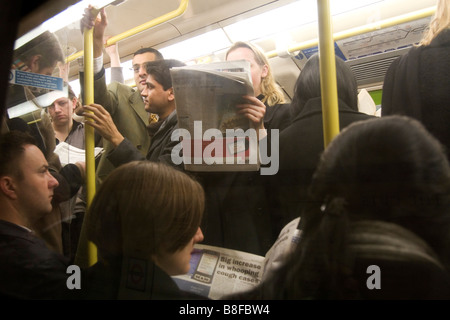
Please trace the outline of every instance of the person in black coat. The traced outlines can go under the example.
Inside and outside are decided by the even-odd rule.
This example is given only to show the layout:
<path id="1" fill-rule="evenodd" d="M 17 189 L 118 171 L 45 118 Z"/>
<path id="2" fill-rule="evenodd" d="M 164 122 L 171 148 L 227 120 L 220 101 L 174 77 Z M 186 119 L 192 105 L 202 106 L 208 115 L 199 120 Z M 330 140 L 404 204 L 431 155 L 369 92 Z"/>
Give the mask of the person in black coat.
<path id="1" fill-rule="evenodd" d="M 82 107 L 87 110 L 93 113 L 84 112 L 83 116 L 94 121 L 86 121 L 87 125 L 94 127 L 103 138 L 111 142 L 114 147 L 105 155 L 108 159 L 116 168 L 121 165 L 131 161 L 142 160 L 146 160 L 158 162 L 163 162 L 172 166 L 177 167 L 173 162 L 171 156 L 172 148 L 180 143 L 172 136 L 178 127 L 175 98 L 170 71 L 171 67 L 179 67 L 185 64 L 176 60 L 168 59 L 162 60 L 152 61 L 145 63 L 147 73 L 146 86 L 141 93 L 145 106 L 145 111 L 158 115 L 158 121 L 150 124 L 147 128 L 151 139 L 151 143 L 145 158 L 142 154 L 127 137 L 123 136 L 115 124 L 110 113 L 102 105 L 94 104 Z"/>
<path id="2" fill-rule="evenodd" d="M 58 299 L 67 289 L 66 285 L 68 261 L 61 255 L 49 249 L 44 241 L 37 237 L 33 229 L 35 222 L 52 211 L 52 202 L 58 182 L 50 173 L 48 169 L 48 163 L 43 154 L 37 146 L 36 141 L 31 135 L 18 131 L 3 134 L 0 140 L 0 282 L 0 297 L 12 299 Z"/>
<path id="3" fill-rule="evenodd" d="M 310 185 L 309 194 L 311 206 L 303 212 L 301 219 L 302 231 L 298 245 L 279 268 L 253 290 L 233 295 L 233 299 L 331 299 L 403 299 L 407 300 L 430 299 L 450 299 L 450 259 L 450 231 L 450 168 L 441 144 L 417 120 L 404 116 L 391 116 L 352 123 L 341 132 L 327 147 L 321 157 Z"/>
<path id="4" fill-rule="evenodd" d="M 272 229 L 272 219 L 267 200 L 270 193 L 266 195 L 265 184 L 266 177 L 263 173 L 264 167 L 257 171 L 235 172 L 207 172 L 195 174 L 204 186 L 206 197 L 206 209 L 205 218 L 202 225 L 205 235 L 205 244 L 228 248 L 264 256 L 276 239 L 280 230 Z M 238 112 L 244 114 L 250 121 L 253 129 L 265 131 L 266 137 L 259 136 L 259 143 L 260 149 L 263 141 L 271 138 L 273 130 L 281 131 L 289 125 L 290 121 L 289 105 L 285 101 L 283 92 L 276 82 L 270 65 L 263 51 L 250 43 L 244 42 L 236 42 L 228 50 L 226 54 L 226 61 L 245 60 L 250 61 L 254 97 L 244 96 L 242 105 L 238 105 Z M 266 146 L 271 146 L 269 141 Z"/>
<path id="5" fill-rule="evenodd" d="M 279 172 L 270 179 L 268 188 L 272 191 L 271 204 L 273 214 L 278 221 L 274 221 L 274 225 L 279 229 L 293 219 L 298 217 L 307 202 L 306 197 L 309 184 L 324 147 L 322 116 L 322 106 L 320 80 L 319 56 L 317 54 L 308 59 L 296 82 L 294 96 L 290 109 L 292 113 L 293 120 L 292 124 L 280 133 L 279 142 Z M 351 123 L 356 121 L 374 118 L 358 111 L 357 86 L 355 78 L 351 70 L 342 59 L 336 57 L 336 69 L 338 96 L 339 120 L 340 130 Z"/>
<path id="6" fill-rule="evenodd" d="M 450 94 L 450 75 L 448 71 L 450 67 L 450 3 L 446 0 L 442 0 L 438 2 L 436 13 L 419 45 L 411 48 L 407 53 L 393 62 L 386 73 L 383 86 L 382 103 L 381 111 L 383 116 L 398 114 L 410 116 L 420 121 L 446 148 L 447 156 L 450 160 L 450 110 L 449 106 Z"/>

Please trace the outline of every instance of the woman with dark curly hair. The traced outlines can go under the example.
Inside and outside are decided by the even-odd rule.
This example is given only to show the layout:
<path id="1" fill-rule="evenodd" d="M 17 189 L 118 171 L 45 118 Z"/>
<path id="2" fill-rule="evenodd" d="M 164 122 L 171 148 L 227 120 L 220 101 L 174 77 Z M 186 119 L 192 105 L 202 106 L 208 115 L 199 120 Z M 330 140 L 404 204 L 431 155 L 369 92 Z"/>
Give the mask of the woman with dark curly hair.
<path id="1" fill-rule="evenodd" d="M 301 217 L 300 226 L 302 237 L 296 250 L 272 277 L 250 293 L 246 293 L 245 297 L 266 299 L 450 299 L 450 167 L 441 144 L 416 120 L 401 116 L 392 116 L 384 118 L 357 122 L 344 129 L 324 151 L 309 190 L 309 205 Z"/>

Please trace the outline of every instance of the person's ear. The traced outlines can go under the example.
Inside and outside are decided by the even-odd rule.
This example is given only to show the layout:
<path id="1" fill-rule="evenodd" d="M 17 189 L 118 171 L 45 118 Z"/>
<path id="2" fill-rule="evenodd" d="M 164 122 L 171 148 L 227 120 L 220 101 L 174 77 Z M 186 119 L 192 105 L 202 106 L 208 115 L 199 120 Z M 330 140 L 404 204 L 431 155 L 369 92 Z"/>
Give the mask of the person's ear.
<path id="1" fill-rule="evenodd" d="M 14 200 L 17 199 L 16 187 L 13 178 L 9 176 L 4 176 L 0 178 L 0 189 L 3 194 L 7 197 Z"/>
<path id="2" fill-rule="evenodd" d="M 72 101 L 72 112 L 75 112 L 75 110 L 77 107 L 78 101 L 77 97 L 73 97 L 71 101 Z"/>
<path id="3" fill-rule="evenodd" d="M 269 67 L 266 64 L 262 67 L 261 78 L 265 78 L 268 74 Z"/>
<path id="4" fill-rule="evenodd" d="M 167 90 L 168 92 L 168 100 L 171 101 L 175 100 L 175 97 L 173 87 L 172 87 Z"/>

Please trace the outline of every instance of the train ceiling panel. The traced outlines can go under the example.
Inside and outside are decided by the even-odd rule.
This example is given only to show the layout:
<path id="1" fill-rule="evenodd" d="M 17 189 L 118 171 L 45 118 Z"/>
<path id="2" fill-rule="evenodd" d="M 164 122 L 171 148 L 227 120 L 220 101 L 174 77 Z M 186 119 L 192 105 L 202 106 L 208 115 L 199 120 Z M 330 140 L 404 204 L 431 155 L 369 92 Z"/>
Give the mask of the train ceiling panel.
<path id="1" fill-rule="evenodd" d="M 230 41 L 234 40 L 228 27 L 249 18 L 266 13 L 272 14 L 272 10 L 287 5 L 301 4 L 288 19 L 274 24 L 271 14 L 266 20 L 268 25 L 275 29 L 280 26 L 287 27 L 296 24 L 296 28 L 289 28 L 282 32 L 289 43 L 301 43 L 318 37 L 316 17 L 310 14 L 305 16 L 306 6 L 314 4 L 316 0 L 190 0 L 184 14 L 119 42 L 119 51 L 122 61 L 130 59 L 133 52 L 142 47 L 151 46 L 160 49 L 211 30 L 220 30 Z M 374 47 L 368 49 L 362 36 L 341 40 L 336 43 L 345 51 L 349 62 L 358 74 L 359 84 L 372 82 L 382 77 L 378 73 L 370 79 L 371 72 L 366 70 L 384 70 L 393 55 L 387 52 L 398 51 L 415 43 L 420 37 L 422 29 L 409 26 L 408 30 L 400 28 L 386 32 L 371 43 L 378 41 Z M 373 22 L 394 17 L 405 13 L 430 7 L 436 4 L 435 0 L 410 1 L 406 0 L 362 0 L 357 2 L 361 7 L 356 11 L 343 11 L 333 17 L 333 28 L 335 33 Z M 175 10 L 180 6 L 180 0 L 167 0 L 163 1 L 149 0 L 120 0 L 106 7 L 109 23 L 106 34 L 114 36 Z M 272 58 L 271 63 L 279 68 L 276 73 L 281 80 L 291 80 L 301 69 L 304 61 L 299 60 L 299 52 L 291 52 L 290 59 Z M 77 21 L 56 33 L 69 53 L 82 50 L 82 36 Z M 273 34 L 258 38 L 250 38 L 267 52 L 277 49 L 277 35 Z M 76 77 L 78 73 L 78 65 L 72 62 L 69 77 Z M 49 4 L 54 3 L 61 7 L 62 1 L 72 5 L 73 0 L 48 0 Z M 216 58 L 223 58 L 223 52 L 215 52 Z M 258 29 L 250 24 L 245 29 Z M 382 43 L 389 35 L 392 40 Z M 250 30 L 237 29 L 243 33 Z M 108 57 L 103 61 L 108 65 Z M 292 87 L 291 83 L 284 87 Z M 428 20 L 421 24 L 426 25 Z M 310 48 L 310 53 L 315 50 Z"/>

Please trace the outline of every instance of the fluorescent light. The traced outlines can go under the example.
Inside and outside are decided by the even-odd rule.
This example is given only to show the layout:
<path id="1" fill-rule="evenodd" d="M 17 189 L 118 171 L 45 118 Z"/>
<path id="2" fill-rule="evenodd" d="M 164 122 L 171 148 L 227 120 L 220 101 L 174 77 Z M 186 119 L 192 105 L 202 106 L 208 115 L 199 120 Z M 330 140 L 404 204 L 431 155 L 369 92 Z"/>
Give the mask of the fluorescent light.
<path id="1" fill-rule="evenodd" d="M 23 115 L 28 114 L 35 111 L 40 109 L 31 101 L 26 101 L 13 107 L 7 109 L 8 115 L 10 119 L 22 116 Z"/>
<path id="2" fill-rule="evenodd" d="M 53 33 L 77 21 L 81 20 L 84 11 L 88 6 L 90 4 L 95 7 L 100 8 L 104 7 L 115 0 L 83 0 L 71 6 L 70 6 L 65 10 L 44 22 L 39 26 L 35 28 L 16 40 L 14 49 L 16 49 L 27 43 L 47 30 Z"/>
<path id="3" fill-rule="evenodd" d="M 240 41 L 248 41 L 262 38 L 304 25 L 311 23 L 316 22 L 318 18 L 317 7 L 317 2 L 312 0 L 300 0 L 293 3 L 238 22 L 223 28 L 228 36 L 233 42 Z M 379 2 L 384 0 L 332 0 L 330 3 L 330 11 L 331 15 L 335 15 Z"/>
<path id="4" fill-rule="evenodd" d="M 79 97 L 80 93 L 81 93 L 81 89 L 80 80 L 78 79 L 71 81 L 69 84 L 72 90 L 77 97 Z"/>
<path id="5" fill-rule="evenodd" d="M 188 61 L 200 57 L 211 54 L 217 51 L 222 50 L 230 46 L 231 44 L 225 33 L 224 33 L 222 29 L 217 29 L 177 43 L 164 48 L 158 49 L 166 59 L 176 59 L 182 61 Z"/>

